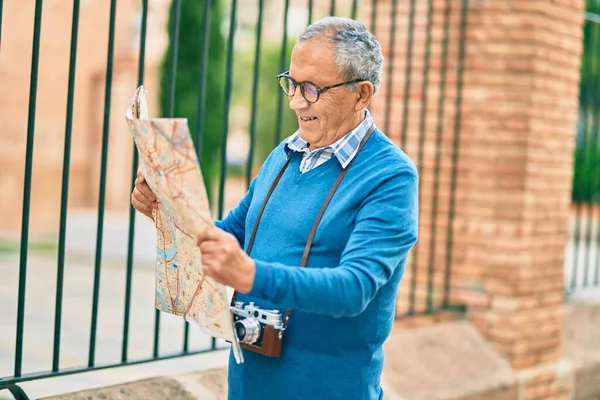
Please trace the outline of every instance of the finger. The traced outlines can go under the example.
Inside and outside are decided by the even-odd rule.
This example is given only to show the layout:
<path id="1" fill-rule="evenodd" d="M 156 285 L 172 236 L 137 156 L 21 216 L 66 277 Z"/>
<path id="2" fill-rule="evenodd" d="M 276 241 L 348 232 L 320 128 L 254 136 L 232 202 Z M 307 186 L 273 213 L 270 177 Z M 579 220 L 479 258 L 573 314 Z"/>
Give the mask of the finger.
<path id="1" fill-rule="evenodd" d="M 150 208 L 152 209 L 157 207 L 157 205 L 156 201 L 152 201 L 149 199 L 142 193 L 136 188 L 135 188 L 132 194 L 132 197 L 136 199 L 139 202 L 144 204 Z"/>
<path id="2" fill-rule="evenodd" d="M 148 200 L 152 201 L 156 201 L 156 197 L 152 191 L 149 186 L 142 177 L 137 179 L 136 178 L 136 182 L 135 186 Z"/>
<path id="3" fill-rule="evenodd" d="M 214 261 L 213 257 L 212 257 L 206 253 L 201 253 L 201 261 L 203 268 L 209 268 L 213 269 L 214 263 L 215 265 Z"/>
<path id="4" fill-rule="evenodd" d="M 208 270 L 208 272 L 213 276 L 218 268 L 218 263 L 216 259 L 212 256 L 205 253 L 202 253 L 201 257 L 201 261 L 203 270 Z"/>
<path id="5" fill-rule="evenodd" d="M 199 246 L 200 252 L 204 255 L 212 255 L 219 252 L 220 247 L 217 241 L 211 240 L 204 240 Z"/>
<path id="6" fill-rule="evenodd" d="M 150 202 L 152 202 L 156 201 L 156 195 L 155 197 L 152 191 L 146 183 L 140 183 L 139 179 L 136 179 L 135 186 L 134 184 L 134 189 L 137 191 Z"/>
<path id="7" fill-rule="evenodd" d="M 212 227 L 208 227 L 201 232 L 200 233 L 197 238 L 197 245 L 200 246 L 202 242 L 209 241 L 213 241 L 218 240 L 220 236 L 219 233 L 216 228 Z"/>
<path id="8" fill-rule="evenodd" d="M 135 209 L 148 216 L 152 216 L 152 208 L 146 204 L 142 202 L 141 202 L 134 197 L 132 197 L 132 204 Z"/>

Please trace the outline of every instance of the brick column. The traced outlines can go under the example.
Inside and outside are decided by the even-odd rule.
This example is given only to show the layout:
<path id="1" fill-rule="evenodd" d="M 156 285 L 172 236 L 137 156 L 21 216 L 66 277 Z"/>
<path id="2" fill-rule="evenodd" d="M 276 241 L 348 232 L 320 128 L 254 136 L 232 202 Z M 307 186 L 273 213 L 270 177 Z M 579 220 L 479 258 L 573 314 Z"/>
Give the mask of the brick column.
<path id="1" fill-rule="evenodd" d="M 515 368 L 523 371 L 525 399 L 552 399 L 567 393 L 568 385 L 557 380 L 563 298 L 563 267 L 570 203 L 572 156 L 578 111 L 579 70 L 582 35 L 583 0 L 542 1 L 526 0 L 470 0 L 466 9 L 467 22 L 460 122 L 457 182 L 453 223 L 451 300 L 468 304 L 469 318 Z M 417 275 L 417 300 L 424 304 L 428 273 L 432 259 L 436 304 L 441 298 L 447 231 L 452 145 L 456 108 L 461 1 L 452 1 L 449 13 L 446 85 L 443 104 L 439 102 L 445 1 L 435 0 L 432 14 L 430 58 L 427 90 L 422 91 L 427 21 L 427 1 L 416 1 L 407 134 L 404 150 L 418 163 L 421 129 L 424 125 L 421 170 L 421 227 Z M 380 127 L 385 125 L 387 95 L 393 100 L 387 132 L 397 143 L 401 143 L 402 112 L 405 85 L 409 2 L 398 2 L 393 65 L 393 73 L 389 75 L 392 1 L 379 1 L 375 33 L 383 46 L 386 57 L 386 80 L 371 109 Z M 436 211 L 432 213 L 434 193 L 433 186 L 439 104 L 444 106 L 441 127 L 439 185 Z M 399 297 L 399 310 L 405 310 L 411 277 L 409 269 Z M 369 23 L 371 11 L 370 4 L 362 9 L 361 19 Z M 426 112 L 422 113 L 422 98 L 427 93 Z M 431 240 L 434 217 L 437 235 Z M 434 244 L 434 256 L 429 255 L 430 243 Z M 387 83 L 391 78 L 392 84 L 388 94 Z"/>

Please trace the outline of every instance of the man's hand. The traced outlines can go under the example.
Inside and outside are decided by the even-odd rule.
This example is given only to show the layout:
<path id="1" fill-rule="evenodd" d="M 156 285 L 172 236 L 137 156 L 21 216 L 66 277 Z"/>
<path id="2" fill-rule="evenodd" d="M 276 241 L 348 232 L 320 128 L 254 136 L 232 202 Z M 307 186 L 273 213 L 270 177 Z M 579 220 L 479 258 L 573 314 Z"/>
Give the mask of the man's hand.
<path id="1" fill-rule="evenodd" d="M 144 177 L 139 169 L 136 177 L 134 189 L 132 193 L 131 200 L 133 207 L 137 210 L 152 219 L 152 210 L 158 208 L 156 197 L 148 185 Z"/>
<path id="2" fill-rule="evenodd" d="M 245 294 L 251 291 L 253 285 L 255 273 L 255 266 L 254 262 L 243 250 L 234 236 L 216 227 L 210 227 L 203 231 L 197 238 L 197 243 L 200 249 L 204 273 L 219 282 Z"/>

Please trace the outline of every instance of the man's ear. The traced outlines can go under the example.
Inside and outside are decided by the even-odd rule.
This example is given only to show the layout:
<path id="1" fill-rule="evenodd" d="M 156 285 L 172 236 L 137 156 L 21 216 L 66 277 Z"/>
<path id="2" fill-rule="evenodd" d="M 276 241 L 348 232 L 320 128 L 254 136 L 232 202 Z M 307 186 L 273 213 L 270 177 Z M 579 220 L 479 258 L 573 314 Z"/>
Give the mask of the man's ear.
<path id="1" fill-rule="evenodd" d="M 374 92 L 374 87 L 372 83 L 368 81 L 363 81 L 358 83 L 358 87 L 356 91 L 357 97 L 355 107 L 355 111 L 359 111 L 363 110 L 367 108 L 372 99 Z"/>

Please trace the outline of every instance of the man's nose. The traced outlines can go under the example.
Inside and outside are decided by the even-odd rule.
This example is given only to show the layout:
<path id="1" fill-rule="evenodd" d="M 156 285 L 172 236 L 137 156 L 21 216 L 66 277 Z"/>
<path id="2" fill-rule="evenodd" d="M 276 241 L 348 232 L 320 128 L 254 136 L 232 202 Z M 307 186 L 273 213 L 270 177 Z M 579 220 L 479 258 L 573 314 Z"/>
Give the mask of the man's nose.
<path id="1" fill-rule="evenodd" d="M 309 104 L 303 96 L 299 87 L 297 87 L 295 91 L 293 96 L 288 96 L 289 100 L 289 107 L 293 110 L 299 110 L 307 108 Z"/>

